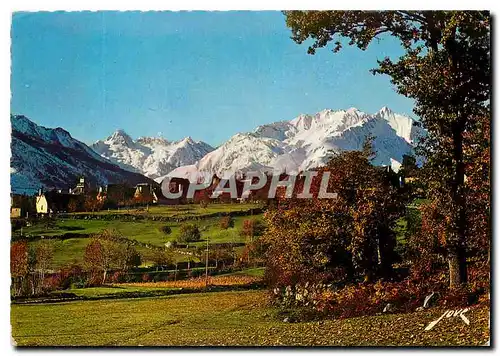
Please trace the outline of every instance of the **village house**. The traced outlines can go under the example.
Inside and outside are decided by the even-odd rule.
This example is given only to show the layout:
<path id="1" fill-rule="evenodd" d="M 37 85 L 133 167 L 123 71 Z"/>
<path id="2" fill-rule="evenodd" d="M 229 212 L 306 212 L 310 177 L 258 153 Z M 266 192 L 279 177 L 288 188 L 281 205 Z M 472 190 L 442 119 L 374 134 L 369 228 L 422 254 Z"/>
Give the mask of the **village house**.
<path id="1" fill-rule="evenodd" d="M 17 194 L 11 193 L 11 210 L 10 212 L 11 218 L 16 218 L 23 217 L 28 218 L 30 214 L 34 214 L 36 210 L 35 207 L 34 201 L 32 196 L 21 194 Z"/>
<path id="2" fill-rule="evenodd" d="M 236 190 L 236 197 L 231 197 L 231 194 L 227 191 L 220 194 L 217 198 L 219 202 L 223 202 L 227 203 L 232 202 L 236 202 L 240 201 L 239 196 L 240 198 L 242 194 L 245 181 L 244 182 L 243 178 L 238 179 L 236 177 L 234 181 Z M 212 178 L 212 183 L 209 188 L 207 188 L 211 196 L 215 190 L 218 186 L 223 181 L 224 186 L 221 188 L 229 188 L 229 184 L 230 184 L 228 180 L 224 180 L 215 175 Z"/>
<path id="3" fill-rule="evenodd" d="M 11 200 L 10 213 L 10 217 L 13 218 L 17 218 L 21 217 L 22 213 L 21 208 L 17 206 L 16 206 L 13 195 L 11 193 Z"/>
<path id="4" fill-rule="evenodd" d="M 36 208 L 37 214 L 46 214 L 50 213 L 50 210 L 48 201 L 46 195 L 42 192 L 41 188 L 38 194 L 35 199 L 36 199 Z"/>
<path id="5" fill-rule="evenodd" d="M 99 187 L 97 195 L 97 200 L 104 204 L 104 208 L 116 208 L 116 207 L 129 205 L 133 202 L 135 192 L 135 188 L 130 187 L 123 184 L 107 184 L 109 185 Z"/>
<path id="6" fill-rule="evenodd" d="M 134 200 L 136 203 L 143 204 L 157 204 L 159 200 L 158 197 L 157 193 L 151 184 L 147 183 L 139 183 L 141 184 L 137 184 L 136 189 L 134 195 Z"/>
<path id="7" fill-rule="evenodd" d="M 40 188 L 38 195 L 35 197 L 36 209 L 37 214 L 44 215 L 63 212 L 76 211 L 82 202 L 82 196 L 77 195 L 68 193 L 63 193 L 62 190 L 43 192 Z"/>
<path id="8" fill-rule="evenodd" d="M 86 182 L 85 177 L 80 177 L 77 184 L 75 188 L 69 190 L 71 191 L 68 191 L 72 194 L 79 195 L 85 195 L 90 189 L 90 187 L 88 183 Z"/>
<path id="9" fill-rule="evenodd" d="M 154 204 L 167 205 L 182 204 L 186 202 L 186 196 L 189 184 L 188 180 L 177 178 L 173 178 L 169 185 L 171 193 L 178 193 L 180 190 L 182 193 L 180 197 L 175 199 L 167 198 L 164 196 L 161 190 L 161 186 L 154 185 L 147 183 L 142 183 L 137 185 L 135 189 L 134 198 L 135 203 L 142 204 Z"/>
<path id="10" fill-rule="evenodd" d="M 19 208 L 11 207 L 10 212 L 10 218 L 20 218 L 22 216 L 21 213 L 21 208 Z"/>

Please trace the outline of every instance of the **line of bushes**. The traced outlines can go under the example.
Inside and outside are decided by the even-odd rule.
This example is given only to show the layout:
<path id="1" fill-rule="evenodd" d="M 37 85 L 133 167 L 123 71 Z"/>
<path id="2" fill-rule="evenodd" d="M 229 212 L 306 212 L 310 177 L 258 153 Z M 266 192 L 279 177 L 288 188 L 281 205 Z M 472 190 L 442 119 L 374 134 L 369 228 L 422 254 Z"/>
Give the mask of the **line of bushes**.
<path id="1" fill-rule="evenodd" d="M 239 216 L 256 215 L 263 213 L 263 208 L 252 208 L 252 209 L 228 212 L 221 212 L 198 215 L 176 217 L 172 216 L 164 216 L 144 214 L 136 214 L 126 213 L 120 214 L 116 213 L 102 214 L 60 214 L 59 217 L 67 219 L 101 220 L 107 220 L 105 221 L 116 220 L 130 221 L 143 220 L 147 220 L 165 222 L 179 222 L 193 220 L 201 220 L 218 217 L 225 216 L 235 217 Z"/>

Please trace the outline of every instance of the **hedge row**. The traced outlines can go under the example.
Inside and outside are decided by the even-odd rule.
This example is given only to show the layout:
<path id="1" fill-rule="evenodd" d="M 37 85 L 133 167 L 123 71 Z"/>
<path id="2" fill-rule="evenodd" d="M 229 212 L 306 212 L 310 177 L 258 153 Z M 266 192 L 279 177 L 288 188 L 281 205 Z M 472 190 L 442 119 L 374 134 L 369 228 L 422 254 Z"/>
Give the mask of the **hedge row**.
<path id="1" fill-rule="evenodd" d="M 197 216 L 185 216 L 179 217 L 142 214 L 132 214 L 128 213 L 122 214 L 113 213 L 107 214 L 93 214 L 89 213 L 81 214 L 60 214 L 59 218 L 73 219 L 96 220 L 104 220 L 108 221 L 113 220 L 131 221 L 142 220 L 158 221 L 163 222 L 180 222 L 192 220 L 201 220 L 225 216 L 229 216 L 233 217 L 259 214 L 265 211 L 261 208 L 254 208 L 252 209 L 239 211 L 205 214 Z"/>

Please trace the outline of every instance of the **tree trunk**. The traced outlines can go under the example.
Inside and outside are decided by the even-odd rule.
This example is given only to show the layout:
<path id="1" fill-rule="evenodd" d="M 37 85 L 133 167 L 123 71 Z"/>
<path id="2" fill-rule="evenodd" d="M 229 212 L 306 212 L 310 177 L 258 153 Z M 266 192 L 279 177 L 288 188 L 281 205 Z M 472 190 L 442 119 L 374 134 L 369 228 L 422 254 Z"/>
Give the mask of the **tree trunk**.
<path id="1" fill-rule="evenodd" d="M 105 284 L 105 282 L 107 274 L 107 270 L 105 268 L 103 275 L 103 280 L 102 284 Z"/>
<path id="2" fill-rule="evenodd" d="M 20 276 L 22 277 L 19 277 L 18 282 L 18 288 L 17 295 L 21 295 L 24 282 L 24 277 Z"/>
<path id="3" fill-rule="evenodd" d="M 448 259 L 449 270 L 450 286 L 449 284 L 450 289 L 456 289 L 461 287 L 463 283 L 465 283 L 467 279 L 467 275 L 465 254 L 463 253 L 462 249 L 456 249 L 450 253 L 449 252 Z"/>
<path id="4" fill-rule="evenodd" d="M 39 288 L 38 286 L 40 293 L 43 289 L 45 276 L 45 271 L 42 269 L 40 273 L 40 281 Z"/>
<path id="5" fill-rule="evenodd" d="M 454 181 L 452 185 L 452 195 L 454 206 L 458 211 L 454 216 L 455 236 L 452 236 L 452 243 L 449 252 L 448 260 L 449 264 L 450 288 L 454 289 L 467 282 L 466 242 L 466 216 L 464 190 L 465 172 L 465 168 L 463 160 L 463 134 L 464 128 L 462 119 L 453 130 L 453 156 L 456 164 Z"/>
<path id="6" fill-rule="evenodd" d="M 345 261 L 345 265 L 346 279 L 350 282 L 354 280 L 356 273 L 355 266 L 354 266 L 352 254 L 348 252 L 345 253 L 349 256 L 348 257 Z"/>
<path id="7" fill-rule="evenodd" d="M 378 257 L 381 269 L 381 276 L 384 278 L 390 278 L 393 274 L 394 250 L 396 244 L 395 239 L 390 229 L 382 229 L 379 237 L 378 246 Z"/>

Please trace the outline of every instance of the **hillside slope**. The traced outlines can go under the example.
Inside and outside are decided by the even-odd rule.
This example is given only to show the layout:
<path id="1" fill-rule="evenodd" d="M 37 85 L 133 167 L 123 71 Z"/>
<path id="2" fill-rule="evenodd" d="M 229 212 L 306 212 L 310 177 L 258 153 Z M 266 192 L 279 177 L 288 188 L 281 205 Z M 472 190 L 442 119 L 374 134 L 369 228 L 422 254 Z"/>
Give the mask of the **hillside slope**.
<path id="1" fill-rule="evenodd" d="M 143 182 L 153 182 L 149 178 L 137 173 L 130 172 L 119 167 L 108 160 L 100 156 L 85 144 L 73 138 L 68 132 L 61 128 L 50 129 L 37 125 L 26 117 L 21 115 L 11 115 L 12 134 L 11 149 L 11 192 L 33 194 L 40 188 L 49 189 L 55 188 L 60 189 L 66 189 L 74 187 L 79 177 L 84 176 L 91 185 L 95 187 L 111 183 L 126 183 L 132 185 Z"/>

